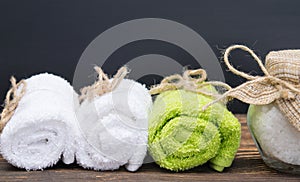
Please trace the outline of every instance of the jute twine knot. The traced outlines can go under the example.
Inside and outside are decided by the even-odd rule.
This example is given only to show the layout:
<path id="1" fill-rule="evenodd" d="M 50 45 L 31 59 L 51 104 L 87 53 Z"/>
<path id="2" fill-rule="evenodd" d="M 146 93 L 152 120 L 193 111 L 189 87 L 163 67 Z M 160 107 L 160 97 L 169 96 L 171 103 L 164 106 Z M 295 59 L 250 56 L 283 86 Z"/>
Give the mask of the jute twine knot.
<path id="1" fill-rule="evenodd" d="M 207 74 L 205 70 L 203 69 L 197 69 L 195 70 L 188 70 L 184 71 L 183 75 L 176 74 L 166 77 L 162 80 L 160 84 L 154 86 L 150 89 L 150 93 L 151 95 L 155 95 L 166 91 L 173 90 L 181 89 L 201 94 L 212 97 L 217 97 L 220 95 L 219 94 L 211 90 L 205 89 L 204 87 L 209 85 L 218 86 L 222 87 L 227 90 L 231 89 L 232 88 L 228 85 L 222 82 L 218 81 L 214 81 L 204 82 L 207 78 Z"/>
<path id="2" fill-rule="evenodd" d="M 246 46 L 240 45 L 233 45 L 226 49 L 224 56 L 224 61 L 231 72 L 242 77 L 247 79 L 248 81 L 235 88 L 229 90 L 220 97 L 208 105 L 204 106 L 204 110 L 208 107 L 217 102 L 226 98 L 235 98 L 249 104 L 260 105 L 266 105 L 275 101 L 276 104 L 292 125 L 296 127 L 300 132 L 300 75 L 300 61 L 300 50 L 287 50 L 269 53 L 266 59 L 266 68 L 262 62 L 254 52 Z M 259 65 L 265 76 L 253 76 L 240 71 L 234 68 L 229 61 L 229 55 L 231 51 L 236 49 L 240 49 L 249 53 Z"/>
<path id="3" fill-rule="evenodd" d="M 109 78 L 100 67 L 96 66 L 94 68 L 98 75 L 98 80 L 93 84 L 89 86 L 87 86 L 81 89 L 81 95 L 79 98 L 80 102 L 85 101 L 83 100 L 89 99 L 89 100 L 95 97 L 96 96 L 100 96 L 106 93 L 111 92 L 116 88 L 125 77 L 128 73 L 128 70 L 126 66 L 121 67 L 113 77 L 111 80 Z"/>
<path id="4" fill-rule="evenodd" d="M 1 114 L 0 127 L 0 129 L 1 133 L 5 126 L 11 118 L 13 115 L 19 103 L 19 102 L 24 95 L 26 90 L 26 82 L 23 80 L 22 80 L 17 83 L 15 77 L 11 77 L 10 81 L 11 83 L 11 87 L 9 91 L 7 92 L 4 104 L 4 107 Z M 19 93 L 18 94 L 18 89 L 22 84 L 22 87 Z"/>

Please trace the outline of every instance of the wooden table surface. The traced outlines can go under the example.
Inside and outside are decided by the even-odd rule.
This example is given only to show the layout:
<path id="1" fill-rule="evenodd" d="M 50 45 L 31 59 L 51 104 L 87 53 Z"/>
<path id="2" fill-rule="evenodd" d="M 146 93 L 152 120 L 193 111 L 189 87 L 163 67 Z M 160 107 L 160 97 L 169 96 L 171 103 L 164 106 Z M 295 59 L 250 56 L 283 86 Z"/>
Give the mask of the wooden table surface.
<path id="1" fill-rule="evenodd" d="M 247 127 L 245 115 L 237 115 L 242 125 L 242 137 L 241 144 L 232 167 L 227 169 L 222 173 L 215 172 L 205 165 L 183 172 L 177 173 L 168 171 L 160 168 L 154 163 L 144 164 L 136 173 L 129 172 L 122 168 L 116 171 L 98 172 L 100 171 L 85 170 L 75 164 L 67 165 L 60 163 L 51 168 L 46 169 L 43 171 L 32 171 L 28 172 L 24 170 L 16 168 L 7 163 L 1 156 L 0 159 L 0 181 L 64 181 L 68 180 L 77 181 L 114 181 L 118 180 L 131 181 L 190 181 L 194 180 L 201 181 L 275 181 L 300 181 L 300 175 L 295 175 L 280 173 L 267 167 L 263 162 L 253 142 Z"/>

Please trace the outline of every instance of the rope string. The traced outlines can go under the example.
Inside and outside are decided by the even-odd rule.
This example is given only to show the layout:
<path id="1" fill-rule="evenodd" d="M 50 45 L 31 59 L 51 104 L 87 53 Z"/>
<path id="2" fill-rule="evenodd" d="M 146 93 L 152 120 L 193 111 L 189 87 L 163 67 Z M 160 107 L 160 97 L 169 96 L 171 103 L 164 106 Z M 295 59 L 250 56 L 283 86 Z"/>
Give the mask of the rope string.
<path id="1" fill-rule="evenodd" d="M 297 75 L 299 67 L 299 62 L 290 59 L 290 57 L 296 59 L 295 53 L 296 52 L 292 53 L 288 50 L 279 52 L 286 56 L 282 57 L 278 57 L 278 53 L 274 53 L 272 59 L 267 59 L 270 63 L 277 66 L 273 66 L 272 75 L 268 70 L 263 64 L 261 60 L 258 57 L 252 50 L 245 46 L 241 45 L 234 45 L 227 48 L 224 54 L 224 61 L 229 70 L 235 74 L 247 79 L 248 81 L 235 88 L 229 90 L 221 96 L 212 102 L 204 106 L 203 110 L 207 109 L 210 106 L 220 101 L 230 98 L 235 98 L 249 104 L 260 105 L 265 105 L 275 102 L 283 113 L 294 126 L 300 131 L 300 121 L 298 121 L 300 116 L 300 75 L 299 77 L 299 81 L 290 81 L 295 77 L 295 73 Z M 258 64 L 265 76 L 253 76 L 243 72 L 236 69 L 230 64 L 229 57 L 231 51 L 236 49 L 240 49 L 247 52 L 251 55 Z M 281 79 L 275 75 L 284 75 L 286 79 Z M 296 57 L 300 60 L 300 58 Z"/>
<path id="2" fill-rule="evenodd" d="M 24 95 L 26 90 L 26 82 L 23 80 L 22 80 L 17 83 L 15 77 L 12 76 L 10 80 L 11 83 L 11 87 L 7 93 L 6 96 L 4 104 L 4 107 L 1 114 L 0 125 L 0 131 L 2 131 L 5 126 L 11 118 L 13 115 L 21 99 Z M 18 89 L 22 86 L 22 87 L 19 94 L 18 92 Z"/>
<path id="3" fill-rule="evenodd" d="M 183 74 L 182 76 L 178 74 L 176 74 L 166 77 L 162 80 L 160 84 L 153 86 L 150 90 L 150 94 L 153 95 L 159 94 L 166 91 L 173 90 L 182 89 L 193 92 L 202 94 L 208 96 L 213 97 L 217 97 L 220 95 L 208 90 L 203 89 L 203 87 L 211 85 L 215 86 L 219 86 L 226 89 L 230 91 L 231 87 L 225 83 L 219 81 L 215 81 L 205 82 L 207 78 L 207 74 L 205 70 L 203 69 L 197 69 L 195 70 L 186 70 Z"/>
<path id="4" fill-rule="evenodd" d="M 257 85 L 273 85 L 273 91 L 277 91 L 277 94 L 273 94 L 273 98 L 262 100 L 261 98 L 256 104 L 261 105 L 265 105 L 270 103 L 277 99 L 281 98 L 286 99 L 295 99 L 296 95 L 300 93 L 300 85 L 295 85 L 274 76 L 271 76 L 265 67 L 262 62 L 258 57 L 252 50 L 245 46 L 241 45 L 234 45 L 227 48 L 224 54 L 224 62 L 231 72 L 244 78 L 249 80 L 251 80 L 233 89 L 229 90 L 220 97 L 203 107 L 203 110 L 207 109 L 210 106 L 218 102 L 223 100 L 228 97 L 236 98 L 243 101 L 247 103 L 254 104 L 250 99 L 253 100 L 253 98 L 248 99 L 246 98 L 241 98 L 238 94 L 238 92 L 246 92 L 247 95 L 253 95 L 248 92 L 252 91 L 248 88 L 249 86 L 253 87 L 252 90 L 257 89 L 263 93 L 265 92 L 269 93 L 269 90 L 265 90 L 257 88 Z M 254 59 L 258 64 L 261 69 L 266 76 L 253 76 L 238 70 L 234 68 L 231 64 L 229 60 L 229 56 L 231 51 L 236 49 L 240 49 L 245 51 L 249 53 Z"/>
<path id="5" fill-rule="evenodd" d="M 79 98 L 80 102 L 84 101 L 86 99 L 91 99 L 95 97 L 96 96 L 100 96 L 106 93 L 111 92 L 116 88 L 125 77 L 128 73 L 128 69 L 125 66 L 120 68 L 111 80 L 109 78 L 100 67 L 96 66 L 94 68 L 98 75 L 98 80 L 93 84 L 89 86 L 87 86 L 81 89 L 81 94 Z"/>

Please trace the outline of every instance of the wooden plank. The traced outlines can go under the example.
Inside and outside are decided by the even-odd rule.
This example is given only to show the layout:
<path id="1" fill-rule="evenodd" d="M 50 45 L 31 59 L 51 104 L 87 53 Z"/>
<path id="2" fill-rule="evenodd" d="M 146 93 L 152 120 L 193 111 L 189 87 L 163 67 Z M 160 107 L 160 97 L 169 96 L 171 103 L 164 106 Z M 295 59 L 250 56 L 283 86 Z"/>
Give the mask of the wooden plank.
<path id="1" fill-rule="evenodd" d="M 206 165 L 202 166 L 183 172 L 177 173 L 168 171 L 160 168 L 154 163 L 144 164 L 141 169 L 134 173 L 128 172 L 122 167 L 122 168 L 116 171 L 110 171 L 102 172 L 89 170 L 85 170 L 75 164 L 67 165 L 60 163 L 53 168 L 49 168 L 43 171 L 32 171 L 28 172 L 14 167 L 9 164 L 0 156 L 0 181 L 63 181 L 67 180 L 78 181 L 114 181 L 118 180 L 131 181 L 189 181 L 193 180 L 202 181 L 279 181 L 300 181 L 300 176 L 281 173 L 267 167 L 263 162 L 253 142 L 247 127 L 245 115 L 237 115 L 242 125 L 242 137 L 241 144 L 232 167 L 227 169 L 223 173 L 219 173 L 212 170 Z"/>

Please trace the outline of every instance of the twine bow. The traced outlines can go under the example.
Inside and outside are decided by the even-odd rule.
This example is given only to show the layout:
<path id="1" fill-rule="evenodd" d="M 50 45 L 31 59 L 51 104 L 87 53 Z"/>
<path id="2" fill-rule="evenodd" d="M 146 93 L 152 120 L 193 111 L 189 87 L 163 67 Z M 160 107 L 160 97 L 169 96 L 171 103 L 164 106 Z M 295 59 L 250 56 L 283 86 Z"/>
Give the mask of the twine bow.
<path id="1" fill-rule="evenodd" d="M 19 102 L 24 95 L 26 90 L 26 82 L 23 80 L 22 80 L 17 83 L 15 77 L 11 77 L 10 81 L 11 83 L 11 87 L 9 91 L 7 92 L 5 100 L 4 107 L 1 114 L 0 127 L 0 131 L 2 131 L 5 126 L 9 120 L 10 120 L 14 113 L 19 103 Z M 18 89 L 22 84 L 22 89 L 21 89 L 20 93 L 18 93 Z"/>
<path id="2" fill-rule="evenodd" d="M 204 82 L 207 78 L 207 74 L 205 70 L 203 69 L 197 69 L 195 70 L 186 70 L 183 74 L 183 76 L 176 74 L 166 77 L 161 81 L 161 83 L 155 86 L 150 89 L 150 94 L 153 95 L 161 93 L 165 91 L 173 90 L 182 89 L 193 92 L 202 94 L 207 96 L 214 97 L 218 97 L 219 95 L 220 94 L 216 93 L 203 88 L 206 86 L 212 85 L 215 86 L 219 86 L 224 88 L 227 90 L 231 89 L 231 87 L 223 82 L 217 81 Z"/>
<path id="3" fill-rule="evenodd" d="M 120 68 L 114 76 L 112 80 L 110 80 L 108 76 L 103 71 L 100 67 L 96 66 L 94 68 L 98 75 L 98 80 L 93 84 L 89 86 L 87 86 L 81 89 L 81 95 L 79 98 L 80 102 L 81 102 L 86 99 L 91 99 L 95 97 L 96 96 L 100 96 L 106 93 L 111 92 L 116 88 L 125 77 L 128 73 L 128 71 L 127 67 L 124 66 Z"/>
<path id="4" fill-rule="evenodd" d="M 234 45 L 227 48 L 224 54 L 224 61 L 227 66 L 231 72 L 242 77 L 250 81 L 248 81 L 235 88 L 229 90 L 220 97 L 211 103 L 203 107 L 204 110 L 210 106 L 226 98 L 235 98 L 249 104 L 260 105 L 266 105 L 271 103 L 275 101 L 279 108 L 285 115 L 292 124 L 300 131 L 300 122 L 298 121 L 300 116 L 300 78 L 298 83 L 295 83 L 287 79 L 282 79 L 274 74 L 272 75 L 263 64 L 261 60 L 258 57 L 252 50 L 245 46 L 241 45 Z M 245 51 L 249 53 L 254 59 L 258 64 L 261 69 L 265 75 L 263 76 L 253 76 L 240 71 L 234 68 L 230 63 L 228 58 L 231 51 L 236 49 L 240 49 Z M 274 68 L 273 72 L 280 71 L 283 75 L 282 70 L 286 69 L 282 64 Z M 290 58 L 285 58 L 285 67 L 287 63 L 288 64 L 292 65 L 298 64 L 287 60 Z M 284 75 L 289 75 L 288 70 Z"/>

